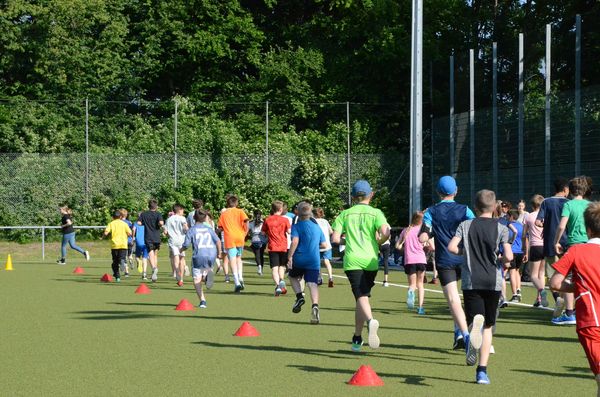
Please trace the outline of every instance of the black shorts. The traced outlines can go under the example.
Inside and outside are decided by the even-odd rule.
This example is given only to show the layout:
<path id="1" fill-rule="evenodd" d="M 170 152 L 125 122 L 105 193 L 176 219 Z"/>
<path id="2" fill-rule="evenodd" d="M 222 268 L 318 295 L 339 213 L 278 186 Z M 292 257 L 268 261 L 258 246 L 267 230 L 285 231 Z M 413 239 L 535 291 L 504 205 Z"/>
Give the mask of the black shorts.
<path id="1" fill-rule="evenodd" d="M 269 257 L 270 267 L 272 268 L 280 266 L 287 266 L 288 258 L 288 253 L 286 252 L 269 252 Z"/>
<path id="2" fill-rule="evenodd" d="M 510 269 L 520 269 L 523 262 L 523 260 L 524 254 L 520 253 L 517 253 L 513 255 L 513 259 L 510 263 Z"/>
<path id="3" fill-rule="evenodd" d="M 438 267 L 437 270 L 439 279 L 442 286 L 444 286 L 452 282 L 455 282 L 459 280 L 461 275 L 461 267 L 449 268 L 442 268 Z"/>
<path id="4" fill-rule="evenodd" d="M 303 277 L 306 283 L 313 283 L 317 284 L 320 274 L 320 269 L 309 269 L 294 267 L 288 272 L 288 276 L 292 278 L 298 278 Z"/>
<path id="5" fill-rule="evenodd" d="M 500 291 L 486 290 L 463 290 L 464 305 L 467 324 L 472 324 L 475 315 L 480 314 L 484 316 L 485 320 L 485 326 L 488 327 L 495 325 L 496 319 L 496 313 L 501 293 Z"/>
<path id="6" fill-rule="evenodd" d="M 404 272 L 408 275 L 414 274 L 417 272 L 422 272 L 426 271 L 426 264 L 405 264 L 404 267 Z"/>
<path id="7" fill-rule="evenodd" d="M 348 270 L 344 272 L 347 276 L 351 286 L 352 291 L 354 295 L 355 299 L 366 296 L 370 297 L 371 288 L 374 286 L 374 281 L 377 275 L 377 271 L 354 270 Z"/>
<path id="8" fill-rule="evenodd" d="M 545 257 L 543 251 L 543 246 L 531 246 L 529 249 L 529 261 L 537 262 L 542 260 L 546 258 Z"/>
<path id="9" fill-rule="evenodd" d="M 159 242 L 155 242 L 145 241 L 148 252 L 155 250 L 157 251 L 161 249 L 160 248 L 161 243 Z"/>

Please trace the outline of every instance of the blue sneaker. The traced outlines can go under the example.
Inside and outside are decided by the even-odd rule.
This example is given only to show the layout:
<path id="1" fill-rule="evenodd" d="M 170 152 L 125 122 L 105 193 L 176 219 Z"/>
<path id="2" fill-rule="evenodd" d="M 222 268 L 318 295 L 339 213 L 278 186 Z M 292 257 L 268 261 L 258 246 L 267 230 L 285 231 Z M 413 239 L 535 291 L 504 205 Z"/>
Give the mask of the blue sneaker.
<path id="1" fill-rule="evenodd" d="M 408 291 L 407 298 L 407 306 L 410 310 L 414 309 L 415 299 L 415 294 L 413 290 L 409 289 Z"/>
<path id="2" fill-rule="evenodd" d="M 477 360 L 477 349 L 472 345 L 470 335 L 466 335 L 464 338 L 465 347 L 466 359 L 466 364 L 469 366 L 473 366 L 476 364 Z"/>
<path id="3" fill-rule="evenodd" d="M 554 325 L 575 325 L 576 323 L 576 316 L 574 315 L 569 316 L 564 313 L 561 316 L 553 318 L 551 321 Z"/>
<path id="4" fill-rule="evenodd" d="M 476 383 L 479 384 L 490 384 L 490 380 L 486 372 L 482 371 L 478 371 L 476 374 Z"/>
<path id="5" fill-rule="evenodd" d="M 420 315 L 425 315 L 425 309 L 423 307 L 419 307 L 417 310 L 417 314 Z"/>
<path id="6" fill-rule="evenodd" d="M 207 302 L 204 300 L 202 300 L 199 305 L 200 308 L 207 308 Z"/>
<path id="7" fill-rule="evenodd" d="M 462 334 L 459 333 L 461 332 L 456 333 L 456 331 L 454 337 L 453 350 L 459 350 L 465 348 L 464 340 Z"/>
<path id="8" fill-rule="evenodd" d="M 352 341 L 352 346 L 351 348 L 353 352 L 360 352 L 360 350 L 363 344 L 363 341 L 361 336 L 354 336 L 353 334 Z"/>

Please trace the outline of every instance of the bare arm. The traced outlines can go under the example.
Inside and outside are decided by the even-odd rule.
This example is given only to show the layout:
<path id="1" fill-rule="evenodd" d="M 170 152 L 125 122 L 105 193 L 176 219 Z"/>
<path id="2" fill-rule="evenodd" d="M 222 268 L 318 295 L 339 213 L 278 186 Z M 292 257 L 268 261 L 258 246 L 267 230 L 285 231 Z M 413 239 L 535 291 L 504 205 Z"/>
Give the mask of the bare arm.
<path id="1" fill-rule="evenodd" d="M 462 254 L 462 250 L 459 246 L 461 239 L 460 237 L 454 236 L 449 243 L 448 247 L 448 251 L 456 255 L 460 255 Z"/>
<path id="2" fill-rule="evenodd" d="M 339 244 L 341 240 L 341 233 L 336 231 L 333 231 L 331 238 L 332 243 Z"/>
<path id="3" fill-rule="evenodd" d="M 575 286 L 571 283 L 566 280 L 564 275 L 558 272 L 557 272 L 550 278 L 550 289 L 561 292 L 575 292 Z"/>
<path id="4" fill-rule="evenodd" d="M 379 236 L 377 237 L 377 241 L 379 245 L 380 245 L 384 243 L 389 239 L 390 235 L 391 229 L 389 224 L 384 224 L 379 228 L 378 232 Z"/>
<path id="5" fill-rule="evenodd" d="M 566 228 L 567 223 L 568 221 L 568 217 L 567 217 L 562 216 L 561 219 L 556 231 L 554 242 L 555 249 L 558 254 L 560 254 L 563 252 L 563 248 L 560 244 L 560 240 Z"/>
<path id="6" fill-rule="evenodd" d="M 503 243 L 503 254 L 501 260 L 505 263 L 510 263 L 513 259 L 512 245 L 508 243 Z"/>
<path id="7" fill-rule="evenodd" d="M 293 256 L 297 248 L 299 243 L 299 238 L 295 236 L 292 240 L 289 252 L 288 253 L 288 263 L 287 265 L 288 269 L 292 269 L 293 260 Z"/>

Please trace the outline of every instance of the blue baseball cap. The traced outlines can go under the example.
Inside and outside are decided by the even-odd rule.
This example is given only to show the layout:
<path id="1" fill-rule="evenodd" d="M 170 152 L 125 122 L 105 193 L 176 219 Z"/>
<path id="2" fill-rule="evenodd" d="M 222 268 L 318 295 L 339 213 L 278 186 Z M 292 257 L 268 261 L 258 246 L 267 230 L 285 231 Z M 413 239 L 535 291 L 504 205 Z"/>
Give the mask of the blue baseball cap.
<path id="1" fill-rule="evenodd" d="M 355 197 L 363 195 L 365 196 L 371 194 L 372 190 L 369 184 L 366 180 L 359 180 L 354 183 L 354 184 L 352 188 L 351 194 L 354 198 Z"/>
<path id="2" fill-rule="evenodd" d="M 440 194 L 449 195 L 455 194 L 457 191 L 457 185 L 455 179 L 451 176 L 444 176 L 439 179 L 437 186 L 437 190 Z"/>

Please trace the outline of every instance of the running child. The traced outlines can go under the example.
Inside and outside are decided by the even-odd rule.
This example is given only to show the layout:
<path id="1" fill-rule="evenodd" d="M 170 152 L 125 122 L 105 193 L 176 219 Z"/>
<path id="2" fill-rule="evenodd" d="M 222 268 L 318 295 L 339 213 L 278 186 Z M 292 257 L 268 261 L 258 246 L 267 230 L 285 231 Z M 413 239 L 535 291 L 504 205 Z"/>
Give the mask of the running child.
<path id="1" fill-rule="evenodd" d="M 597 261 L 600 256 L 600 203 L 594 202 L 589 204 L 584 213 L 584 222 L 589 241 L 585 243 L 572 246 L 566 253 L 553 267 L 556 271 L 550 280 L 550 287 L 557 291 L 574 293 L 576 305 L 576 328 L 579 340 L 586 354 L 591 369 L 595 377 L 598 389 L 597 393 L 600 397 L 600 327 L 598 307 L 600 300 L 600 268 Z M 567 276 L 572 273 L 572 281 L 568 280 Z"/>
<path id="2" fill-rule="evenodd" d="M 252 249 L 257 267 L 257 274 L 262 276 L 263 272 L 264 260 L 264 252 L 266 248 L 267 244 L 267 239 L 266 235 L 262 233 L 262 228 L 264 221 L 262 218 L 262 212 L 259 210 L 255 210 L 253 214 L 253 220 L 249 224 L 249 231 L 251 242 L 251 249 Z"/>
<path id="3" fill-rule="evenodd" d="M 75 239 L 75 230 L 73 226 L 72 214 L 72 210 L 67 206 L 63 206 L 58 208 L 61 215 L 61 231 L 63 235 L 62 237 L 61 250 L 61 258 L 56 262 L 62 265 L 66 264 L 66 256 L 67 252 L 66 248 L 68 244 L 72 249 L 73 249 L 80 253 L 89 261 L 90 257 L 89 252 L 83 249 L 76 244 Z"/>
<path id="4" fill-rule="evenodd" d="M 290 219 L 282 215 L 284 206 L 283 202 L 279 201 L 274 201 L 271 206 L 270 216 L 266 218 L 262 226 L 262 232 L 266 235 L 268 242 L 268 249 L 269 261 L 273 280 L 275 284 L 275 297 L 287 293 L 284 277 L 288 260 L 288 244 L 287 246 L 288 237 L 291 233 Z"/>
<path id="5" fill-rule="evenodd" d="M 185 269 L 186 265 L 185 260 L 185 254 L 182 250 L 182 247 L 188 227 L 186 219 L 183 215 L 184 211 L 183 206 L 179 204 L 175 204 L 172 209 L 175 214 L 168 218 L 165 224 L 165 233 L 168 237 L 168 243 L 170 259 L 173 272 L 177 280 L 177 284 L 179 287 L 183 286 L 183 281 L 185 273 Z"/>
<path id="6" fill-rule="evenodd" d="M 526 215 L 524 229 L 523 233 L 525 237 L 525 254 L 523 260 L 525 262 L 529 262 L 530 266 L 531 280 L 537 291 L 537 296 L 533 306 L 536 307 L 548 307 L 547 292 L 545 289 L 545 260 L 543 250 L 543 228 L 537 225 L 536 222 L 541 204 L 545 200 L 543 196 L 536 194 L 531 199 L 530 203 L 532 207 L 533 211 Z"/>
<path id="7" fill-rule="evenodd" d="M 127 270 L 132 270 L 134 262 L 133 259 L 133 248 L 134 242 L 132 236 L 128 236 L 127 247 L 127 258 L 126 262 L 122 264 L 121 270 L 125 272 L 125 277 L 129 277 L 129 271 Z M 128 211 L 124 208 L 120 208 L 121 216 L 121 220 L 125 222 L 133 232 L 133 223 L 129 220 L 128 215 Z"/>
<path id="8" fill-rule="evenodd" d="M 323 209 L 319 207 L 314 209 L 314 214 L 316 221 L 324 235 L 326 244 L 326 248 L 320 248 L 320 255 L 322 263 L 324 264 L 327 270 L 328 274 L 328 288 L 334 288 L 333 274 L 333 270 L 331 264 L 332 254 L 332 250 L 331 241 L 330 237 L 333 231 L 328 221 L 324 217 L 324 213 Z"/>
<path id="9" fill-rule="evenodd" d="M 142 280 L 146 281 L 147 279 L 148 251 L 145 242 L 145 230 L 144 226 L 139 224 L 136 222 L 134 225 L 132 230 L 135 241 L 135 253 L 137 264 L 138 273 L 142 273 Z"/>
<path id="10" fill-rule="evenodd" d="M 333 231 L 332 242 L 337 244 L 341 243 L 341 236 L 345 234 L 345 252 L 343 260 L 343 268 L 350 283 L 355 300 L 355 329 L 352 338 L 352 351 L 359 352 L 363 343 L 362 334 L 365 323 L 367 324 L 369 347 L 374 349 L 380 347 L 380 339 L 377 333 L 379 326 L 379 321 L 373 318 L 369 298 L 378 270 L 378 260 L 379 246 L 389 239 L 390 233 L 390 227 L 382 211 L 369 206 L 374 194 L 367 180 L 358 180 L 353 186 L 351 192 L 355 205 L 341 212 L 334 222 L 332 227 Z M 380 237 L 375 237 L 378 232 Z"/>
<path id="11" fill-rule="evenodd" d="M 121 211 L 116 210 L 113 215 L 113 221 L 110 222 L 105 229 L 103 234 L 104 238 L 110 234 L 111 238 L 111 248 L 112 264 L 113 276 L 116 282 L 120 282 L 120 265 L 125 262 L 127 251 L 127 244 L 128 236 L 131 236 L 132 232 L 128 225 L 121 220 Z"/>
<path id="12" fill-rule="evenodd" d="M 148 260 L 152 268 L 152 274 L 151 278 L 152 282 L 156 282 L 158 278 L 158 251 L 160 250 L 161 240 L 161 228 L 163 227 L 164 223 L 162 215 L 158 210 L 158 203 L 154 198 L 148 201 L 148 210 L 141 213 L 138 220 L 138 225 L 144 225 L 144 237 L 145 245 L 148 251 Z"/>
<path id="13" fill-rule="evenodd" d="M 242 256 L 245 239 L 248 231 L 248 217 L 242 209 L 238 208 L 238 198 L 234 195 L 230 195 L 227 200 L 227 209 L 221 215 L 218 221 L 218 227 L 223 231 L 224 239 L 224 246 L 228 256 L 235 283 L 234 292 L 238 293 L 245 289 L 243 277 L 243 267 Z"/>
<path id="14" fill-rule="evenodd" d="M 470 334 L 465 336 L 466 352 L 466 363 L 471 366 L 476 364 L 479 350 L 479 364 L 476 370 L 476 384 L 490 384 L 487 372 L 488 361 L 492 342 L 492 328 L 495 324 L 501 288 L 502 279 L 501 264 L 498 260 L 499 246 L 503 246 L 502 262 L 509 263 L 513 258 L 509 237 L 508 228 L 500 223 L 498 219 L 492 217 L 496 203 L 495 192 L 488 190 L 482 190 L 477 193 L 475 205 L 479 216 L 475 219 L 467 220 L 459 225 L 454 236 L 447 247 L 448 251 L 456 255 L 462 254 L 464 258 L 462 265 L 462 286 L 467 324 L 470 328 Z"/>
<path id="15" fill-rule="evenodd" d="M 407 305 L 410 310 L 414 309 L 415 303 L 415 291 L 418 290 L 418 306 L 417 313 L 424 316 L 425 312 L 423 305 L 424 301 L 424 279 L 426 268 L 426 256 L 423 245 L 419 239 L 419 235 L 423 218 L 423 213 L 419 211 L 413 214 L 410 225 L 402 231 L 400 237 L 403 242 L 404 254 L 404 270 L 407 275 L 409 284 L 407 296 Z"/>
<path id="16" fill-rule="evenodd" d="M 195 225 L 187 231 L 182 248 L 183 252 L 192 245 L 193 250 L 192 261 L 192 273 L 194 285 L 197 294 L 200 301 L 199 308 L 207 308 L 206 298 L 202 286 L 203 280 L 208 290 L 212 288 L 214 277 L 212 266 L 217 258 L 221 253 L 221 246 L 220 241 L 213 228 L 205 224 L 208 217 L 207 212 L 201 209 L 196 209 L 194 215 Z"/>
<path id="17" fill-rule="evenodd" d="M 292 226 L 291 236 L 292 240 L 287 266 L 289 271 L 288 275 L 293 289 L 296 295 L 296 300 L 292 308 L 292 313 L 299 313 L 305 302 L 300 281 L 301 279 L 305 279 L 305 285 L 309 288 L 312 303 L 310 323 L 318 325 L 320 321 L 319 304 L 318 281 L 320 274 L 320 248 L 326 248 L 326 242 L 325 237 L 319 226 L 310 220 L 312 213 L 312 206 L 307 203 L 300 203 L 298 207 L 298 222 Z"/>
<path id="18" fill-rule="evenodd" d="M 508 213 L 509 219 L 509 224 L 517 231 L 509 240 L 513 240 L 511 248 L 513 255 L 513 259 L 510 263 L 509 271 L 511 288 L 513 294 L 510 302 L 521 302 L 522 297 L 521 290 L 521 277 L 520 270 L 523 263 L 524 254 L 523 247 L 524 236 L 523 233 L 523 224 L 519 220 L 519 211 L 515 209 L 511 209 Z"/>

